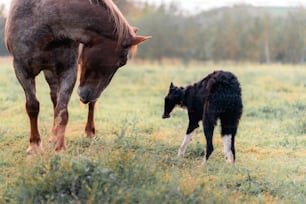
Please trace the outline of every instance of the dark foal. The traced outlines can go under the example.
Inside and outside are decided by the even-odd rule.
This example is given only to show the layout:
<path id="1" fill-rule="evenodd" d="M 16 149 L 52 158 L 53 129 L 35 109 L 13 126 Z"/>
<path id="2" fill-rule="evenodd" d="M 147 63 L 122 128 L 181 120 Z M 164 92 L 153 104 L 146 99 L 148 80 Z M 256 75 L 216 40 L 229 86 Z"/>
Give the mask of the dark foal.
<path id="1" fill-rule="evenodd" d="M 192 132 L 199 127 L 198 122 L 202 120 L 204 132 L 206 139 L 206 152 L 202 164 L 205 164 L 214 149 L 212 140 L 214 128 L 218 119 L 221 121 L 221 132 L 224 144 L 224 151 L 226 160 L 230 163 L 234 163 L 236 157 L 235 154 L 235 137 L 237 130 L 239 121 L 242 114 L 243 106 L 241 96 L 241 90 L 240 85 L 236 77 L 232 73 L 223 71 L 215 71 L 200 81 L 185 88 L 175 86 L 171 82 L 168 94 L 165 98 L 164 111 L 163 118 L 169 118 L 171 113 L 175 106 L 179 105 L 181 107 L 186 108 L 188 112 L 189 122 L 185 137 L 178 151 L 178 157 L 183 157 L 186 150 L 192 138 Z"/>
<path id="2" fill-rule="evenodd" d="M 52 132 L 49 141 L 55 145 L 55 152 L 65 149 L 65 131 L 68 121 L 68 104 L 77 76 L 77 67 L 78 47 L 80 42 L 89 47 L 93 46 L 96 40 L 102 38 L 106 38 L 115 41 L 117 45 L 116 49 L 119 54 L 116 62 L 114 59 L 112 67 L 117 67 L 126 63 L 126 58 L 130 49 L 142 41 L 145 37 L 136 35 L 134 28 L 130 26 L 116 6 L 111 0 L 75 0 L 71 1 L 63 0 L 29 0 L 25 1 L 17 0 L 11 0 L 10 8 L 8 14 L 5 29 L 5 43 L 7 48 L 14 58 L 14 68 L 16 76 L 24 90 L 26 98 L 26 110 L 30 120 L 30 145 L 27 151 L 29 153 L 37 153 L 43 151 L 41 139 L 38 126 L 39 102 L 36 97 L 35 78 L 42 70 L 50 87 L 52 100 L 54 108 L 54 115 Z M 112 58 L 113 56 L 106 54 L 103 59 Z"/>

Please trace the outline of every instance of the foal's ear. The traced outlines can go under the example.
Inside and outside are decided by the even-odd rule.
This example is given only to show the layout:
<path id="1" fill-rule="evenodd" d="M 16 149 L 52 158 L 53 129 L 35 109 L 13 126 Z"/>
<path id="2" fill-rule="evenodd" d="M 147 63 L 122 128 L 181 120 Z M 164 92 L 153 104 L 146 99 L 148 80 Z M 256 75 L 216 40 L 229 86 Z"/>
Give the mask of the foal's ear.
<path id="1" fill-rule="evenodd" d="M 144 41 L 152 38 L 152 36 L 138 36 L 134 37 L 134 38 L 132 42 L 132 46 L 135 45 L 136 45 L 143 42 Z"/>
<path id="2" fill-rule="evenodd" d="M 170 88 L 169 86 L 170 89 L 174 88 L 174 85 L 172 81 L 170 84 Z"/>

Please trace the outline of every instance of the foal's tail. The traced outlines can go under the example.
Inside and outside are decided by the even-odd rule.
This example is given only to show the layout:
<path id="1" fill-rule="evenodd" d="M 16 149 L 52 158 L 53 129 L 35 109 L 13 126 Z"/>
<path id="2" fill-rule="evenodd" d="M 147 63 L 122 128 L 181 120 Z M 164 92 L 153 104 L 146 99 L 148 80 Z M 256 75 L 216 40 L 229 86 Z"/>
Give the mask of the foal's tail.
<path id="1" fill-rule="evenodd" d="M 205 110 L 211 112 L 210 115 L 215 122 L 220 117 L 221 125 L 222 135 L 230 134 L 234 136 L 236 132 L 239 121 L 242 114 L 243 107 L 241 95 L 241 91 L 240 84 L 237 78 L 231 72 L 217 71 L 212 73 L 208 80 L 206 89 L 210 92 L 207 100 L 211 110 Z"/>
<path id="2" fill-rule="evenodd" d="M 222 71 L 216 71 L 211 74 L 210 73 L 206 87 L 206 88 L 210 94 L 212 94 L 216 92 L 223 92 L 227 94 L 233 94 L 241 96 L 241 91 L 240 84 L 236 76 L 230 72 Z"/>

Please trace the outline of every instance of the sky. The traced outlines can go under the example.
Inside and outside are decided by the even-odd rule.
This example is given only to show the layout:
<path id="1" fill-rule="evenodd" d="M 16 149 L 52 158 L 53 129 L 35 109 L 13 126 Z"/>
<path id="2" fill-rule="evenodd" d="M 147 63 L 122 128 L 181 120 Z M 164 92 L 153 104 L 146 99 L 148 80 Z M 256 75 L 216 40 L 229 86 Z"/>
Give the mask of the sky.
<path id="1" fill-rule="evenodd" d="M 200 10 L 207 10 L 213 8 L 224 6 L 229 6 L 241 3 L 250 4 L 254 6 L 290 6 L 294 7 L 301 6 L 306 7 L 306 0 L 134 0 L 137 1 L 144 1 L 157 4 L 161 3 L 178 2 L 181 6 L 183 8 L 190 12 L 194 11 L 195 12 L 199 11 Z M 10 0 L 0 0 L 0 3 L 6 5 L 7 9 L 10 1 Z"/>

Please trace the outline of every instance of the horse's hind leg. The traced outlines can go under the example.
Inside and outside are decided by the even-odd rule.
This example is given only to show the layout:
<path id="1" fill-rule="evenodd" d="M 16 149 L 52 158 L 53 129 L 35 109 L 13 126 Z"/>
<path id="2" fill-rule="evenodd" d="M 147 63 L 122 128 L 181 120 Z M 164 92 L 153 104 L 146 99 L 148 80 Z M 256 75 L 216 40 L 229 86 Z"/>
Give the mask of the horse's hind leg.
<path id="1" fill-rule="evenodd" d="M 87 138 L 93 138 L 95 135 L 95 130 L 94 115 L 94 111 L 95 103 L 97 102 L 90 102 L 88 105 L 88 116 L 86 125 L 85 130 L 85 134 Z"/>
<path id="2" fill-rule="evenodd" d="M 43 149 L 39 131 L 38 128 L 38 122 L 39 106 L 40 108 L 39 102 L 36 97 L 36 91 L 35 80 L 34 76 L 29 76 L 29 74 L 25 71 L 23 67 L 14 61 L 14 67 L 16 76 L 22 87 L 23 87 L 26 99 L 26 109 L 28 116 L 30 120 L 30 145 L 28 149 L 27 148 L 27 153 L 32 154 L 42 153 Z"/>

